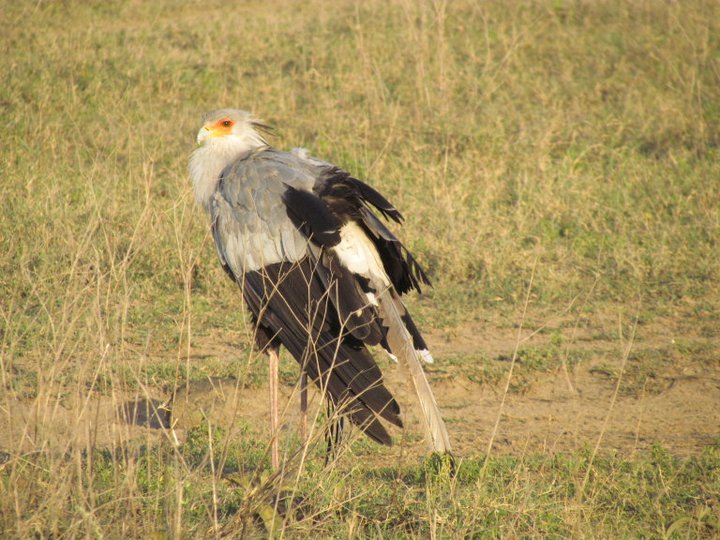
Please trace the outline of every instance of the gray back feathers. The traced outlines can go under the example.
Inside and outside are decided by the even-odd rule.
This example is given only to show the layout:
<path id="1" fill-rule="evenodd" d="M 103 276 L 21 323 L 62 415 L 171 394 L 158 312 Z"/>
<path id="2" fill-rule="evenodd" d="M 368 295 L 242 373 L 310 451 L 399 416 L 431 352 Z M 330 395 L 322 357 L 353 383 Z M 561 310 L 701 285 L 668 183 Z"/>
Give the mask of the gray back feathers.
<path id="1" fill-rule="evenodd" d="M 309 164 L 288 153 L 271 150 L 263 150 L 231 164 L 222 173 L 218 189 L 212 200 L 211 211 L 216 240 L 222 257 L 236 276 L 282 261 L 297 262 L 308 253 L 308 241 L 297 229 L 288 217 L 286 207 L 281 198 L 288 186 L 310 191 L 315 181 Z"/>

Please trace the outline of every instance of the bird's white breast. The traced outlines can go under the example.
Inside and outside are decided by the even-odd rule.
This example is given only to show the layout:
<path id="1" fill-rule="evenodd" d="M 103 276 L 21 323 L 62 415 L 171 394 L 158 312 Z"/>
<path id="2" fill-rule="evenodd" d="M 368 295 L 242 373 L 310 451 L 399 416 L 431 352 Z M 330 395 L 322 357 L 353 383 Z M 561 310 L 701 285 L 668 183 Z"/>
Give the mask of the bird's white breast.
<path id="1" fill-rule="evenodd" d="M 190 177 L 194 193 L 197 203 L 209 213 L 211 198 L 217 187 L 222 170 L 230 163 L 235 154 L 234 149 L 225 147 L 221 144 L 214 144 L 213 146 L 207 145 L 198 148 L 191 154 L 189 165 Z"/>
<path id="2" fill-rule="evenodd" d="M 249 128 L 240 135 L 232 135 L 221 137 L 214 137 L 198 148 L 191 154 L 189 166 L 190 176 L 196 201 L 209 213 L 211 198 L 217 187 L 221 173 L 227 166 L 244 155 L 265 145 L 261 137 L 253 130 Z"/>

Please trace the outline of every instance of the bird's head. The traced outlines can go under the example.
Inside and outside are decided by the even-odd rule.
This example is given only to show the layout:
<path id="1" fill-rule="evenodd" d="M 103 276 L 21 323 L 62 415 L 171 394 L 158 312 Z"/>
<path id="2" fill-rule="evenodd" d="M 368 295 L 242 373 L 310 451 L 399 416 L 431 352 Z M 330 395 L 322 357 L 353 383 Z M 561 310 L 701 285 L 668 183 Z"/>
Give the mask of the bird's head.
<path id="1" fill-rule="evenodd" d="M 202 125 L 197 135 L 197 142 L 199 146 L 221 146 L 226 149 L 233 148 L 240 152 L 268 146 L 262 134 L 268 132 L 269 127 L 258 120 L 251 113 L 236 109 L 219 109 L 203 114 Z"/>
<path id="2" fill-rule="evenodd" d="M 200 205 L 209 211 L 211 198 L 217 186 L 222 170 L 232 162 L 249 153 L 269 146 L 262 135 L 270 129 L 246 111 L 234 109 L 220 109 L 204 114 L 202 120 L 202 126 L 197 135 L 198 148 L 191 155 L 189 165 L 190 176 L 196 198 Z"/>

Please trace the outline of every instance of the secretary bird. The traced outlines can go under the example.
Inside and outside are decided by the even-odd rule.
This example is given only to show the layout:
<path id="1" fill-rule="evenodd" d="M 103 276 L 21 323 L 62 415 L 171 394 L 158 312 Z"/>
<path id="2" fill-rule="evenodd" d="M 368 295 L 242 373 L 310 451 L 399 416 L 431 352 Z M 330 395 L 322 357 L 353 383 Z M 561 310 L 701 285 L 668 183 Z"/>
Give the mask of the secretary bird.
<path id="1" fill-rule="evenodd" d="M 223 269 L 239 285 L 254 325 L 256 346 L 269 355 L 272 468 L 279 468 L 278 427 L 279 347 L 284 346 L 301 366 L 301 409 L 306 416 L 306 383 L 308 376 L 329 402 L 372 439 L 388 446 L 393 442 L 380 419 L 402 428 L 399 405 L 384 384 L 382 374 L 366 346 L 378 345 L 408 367 L 433 451 L 444 453 L 452 451 L 447 430 L 421 364 L 433 361 L 426 344 L 399 296 L 430 282 L 414 257 L 374 213 L 400 223 L 403 216 L 382 194 L 340 168 L 310 156 L 302 148 L 287 152 L 271 148 L 263 137 L 268 128 L 247 111 L 222 109 L 205 113 L 197 138 L 198 147 L 191 155 L 189 167 L 195 199 L 210 217 L 213 237 Z"/>

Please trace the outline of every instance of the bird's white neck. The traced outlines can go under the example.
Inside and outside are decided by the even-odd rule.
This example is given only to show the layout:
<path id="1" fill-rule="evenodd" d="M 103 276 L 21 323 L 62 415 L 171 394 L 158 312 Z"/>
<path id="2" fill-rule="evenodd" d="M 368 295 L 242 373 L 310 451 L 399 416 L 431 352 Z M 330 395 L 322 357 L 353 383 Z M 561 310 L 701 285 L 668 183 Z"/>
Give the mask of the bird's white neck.
<path id="1" fill-rule="evenodd" d="M 197 203 L 209 213 L 212 196 L 217 188 L 221 173 L 226 167 L 241 157 L 253 151 L 268 146 L 262 136 L 252 129 L 247 129 L 240 135 L 230 135 L 222 137 L 216 137 L 208 141 L 192 153 L 189 164 L 190 178 Z"/>

